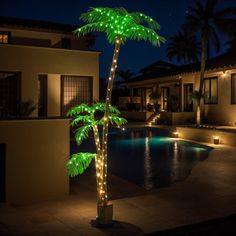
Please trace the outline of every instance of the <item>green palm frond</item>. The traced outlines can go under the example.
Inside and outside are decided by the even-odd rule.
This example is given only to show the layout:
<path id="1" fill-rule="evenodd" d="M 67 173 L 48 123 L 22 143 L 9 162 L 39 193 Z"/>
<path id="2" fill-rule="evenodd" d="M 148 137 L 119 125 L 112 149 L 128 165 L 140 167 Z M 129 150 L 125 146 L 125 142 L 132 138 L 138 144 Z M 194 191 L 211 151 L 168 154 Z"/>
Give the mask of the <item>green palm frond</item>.
<path id="1" fill-rule="evenodd" d="M 119 117 L 110 115 L 109 117 L 109 121 L 112 125 L 116 124 L 115 125 L 119 126 L 123 125 L 127 123 L 127 120 L 124 118 Z"/>
<path id="2" fill-rule="evenodd" d="M 124 16 L 128 14 L 128 12 L 123 8 L 101 8 L 103 7 L 95 8 L 91 7 L 88 12 L 84 13 L 81 14 L 80 19 L 85 22 L 104 22 L 110 20 L 108 19 L 112 20 L 110 21 L 117 20 L 119 16 Z"/>
<path id="3" fill-rule="evenodd" d="M 93 113 L 97 111 L 101 111 L 104 112 L 105 110 L 105 103 L 100 103 L 98 102 L 94 104 L 93 105 L 91 108 L 91 112 L 93 112 Z M 120 111 L 115 107 L 111 105 L 109 107 L 109 112 L 112 113 L 117 114 L 115 115 L 120 115 Z"/>
<path id="4" fill-rule="evenodd" d="M 87 113 L 91 113 L 91 109 L 89 105 L 87 104 L 81 104 L 79 105 L 78 105 L 74 107 L 73 107 L 67 112 L 67 116 L 72 116 L 79 115 L 79 114 L 87 112 Z"/>
<path id="5" fill-rule="evenodd" d="M 92 113 L 96 113 L 94 112 L 99 111 L 104 112 L 105 110 L 105 104 L 103 103 L 97 102 L 93 104 L 91 108 Z"/>
<path id="6" fill-rule="evenodd" d="M 109 113 L 115 115 L 120 115 L 121 114 L 119 110 L 115 107 L 111 105 L 109 107 Z"/>
<path id="7" fill-rule="evenodd" d="M 119 117 L 118 116 L 114 114 L 110 114 L 109 117 L 109 121 L 112 125 L 117 124 L 115 125 L 120 126 L 126 124 L 128 122 L 125 118 Z M 99 125 L 104 125 L 104 117 L 102 117 L 98 122 Z"/>
<path id="8" fill-rule="evenodd" d="M 88 139 L 89 133 L 92 129 L 92 126 L 90 125 L 85 125 L 81 127 L 76 130 L 75 137 L 76 142 L 79 146 L 82 142 L 82 141 L 86 139 L 87 137 Z"/>
<path id="9" fill-rule="evenodd" d="M 159 30 L 160 28 L 160 26 L 158 22 L 157 22 L 152 18 L 142 13 L 136 12 L 132 13 L 130 13 L 131 18 L 132 17 L 136 24 L 145 23 L 146 23 L 148 27 L 155 30 Z"/>
<path id="10" fill-rule="evenodd" d="M 77 153 L 72 155 L 66 166 L 68 173 L 71 177 L 73 177 L 77 175 L 82 174 L 89 166 L 92 160 L 92 159 L 96 157 L 96 154 L 92 153 Z"/>
<path id="11" fill-rule="evenodd" d="M 87 12 L 82 14 L 80 19 L 87 23 L 87 24 L 75 30 L 74 33 L 79 37 L 87 34 L 93 32 L 104 32 L 106 35 L 109 43 L 114 44 L 116 39 L 119 38 L 122 40 L 122 43 L 129 39 L 150 41 L 154 45 L 160 45 L 160 43 L 165 41 L 165 39 L 157 34 L 155 30 L 160 29 L 160 25 L 156 21 L 150 17 L 144 14 L 135 12 L 136 13 L 129 13 L 123 8 L 92 8 Z M 145 27 L 142 30 L 141 27 Z"/>
<path id="12" fill-rule="evenodd" d="M 77 125 L 82 122 L 86 123 L 90 123 L 89 124 L 93 122 L 93 117 L 92 119 L 91 115 L 80 115 L 78 116 L 72 120 L 71 125 L 73 126 Z"/>
<path id="13" fill-rule="evenodd" d="M 162 38 L 164 37 L 158 35 L 154 30 L 141 25 L 137 25 L 130 28 L 126 29 L 126 33 L 124 36 L 127 38 L 134 40 L 141 40 L 148 41 L 154 45 L 155 46 L 160 46 L 160 43 L 163 42 L 163 43 L 165 42 L 165 38 Z"/>

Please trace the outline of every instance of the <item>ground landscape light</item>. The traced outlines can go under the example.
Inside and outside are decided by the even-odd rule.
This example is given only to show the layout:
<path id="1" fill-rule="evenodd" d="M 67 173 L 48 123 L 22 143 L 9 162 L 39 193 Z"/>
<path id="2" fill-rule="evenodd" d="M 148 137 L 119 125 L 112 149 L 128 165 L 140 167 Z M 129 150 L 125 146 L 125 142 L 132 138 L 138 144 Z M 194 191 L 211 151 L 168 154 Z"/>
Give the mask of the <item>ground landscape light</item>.
<path id="1" fill-rule="evenodd" d="M 214 136 L 213 139 L 213 143 L 215 144 L 219 144 L 219 140 L 220 142 L 219 137 L 220 136 Z"/>
<path id="2" fill-rule="evenodd" d="M 176 131 L 174 132 L 173 133 L 174 137 L 177 138 L 179 137 L 179 133 Z"/>

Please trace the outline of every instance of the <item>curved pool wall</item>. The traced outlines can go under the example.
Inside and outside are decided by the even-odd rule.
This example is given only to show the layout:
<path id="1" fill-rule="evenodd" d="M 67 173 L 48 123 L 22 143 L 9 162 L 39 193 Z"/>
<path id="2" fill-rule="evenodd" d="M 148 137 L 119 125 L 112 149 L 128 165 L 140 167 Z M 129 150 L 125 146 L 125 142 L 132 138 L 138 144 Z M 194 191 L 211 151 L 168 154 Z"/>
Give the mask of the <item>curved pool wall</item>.
<path id="1" fill-rule="evenodd" d="M 124 179 L 143 187 L 148 190 L 157 188 L 170 186 L 176 182 L 185 180 L 190 175 L 191 171 L 198 162 L 206 159 L 212 149 L 210 147 L 173 138 L 172 132 L 166 129 L 145 127 L 146 128 L 125 128 L 124 130 L 115 128 L 110 129 L 109 133 L 108 154 L 108 171 L 115 175 L 119 176 Z M 86 141 L 79 147 L 73 142 L 71 146 L 71 153 L 82 151 L 86 151 L 95 152 L 95 146 L 92 138 Z"/>

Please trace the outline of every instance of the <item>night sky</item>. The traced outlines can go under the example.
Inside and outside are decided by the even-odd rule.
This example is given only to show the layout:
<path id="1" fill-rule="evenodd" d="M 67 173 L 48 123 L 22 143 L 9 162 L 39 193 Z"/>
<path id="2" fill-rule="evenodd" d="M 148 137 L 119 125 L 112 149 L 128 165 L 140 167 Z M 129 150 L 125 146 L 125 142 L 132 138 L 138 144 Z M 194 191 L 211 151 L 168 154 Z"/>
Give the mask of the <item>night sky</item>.
<path id="1" fill-rule="evenodd" d="M 86 11 L 90 7 L 125 7 L 128 11 L 133 12 L 137 11 L 142 12 L 156 19 L 161 24 L 161 29 L 158 33 L 165 37 L 167 39 L 177 33 L 181 25 L 184 21 L 189 6 L 193 4 L 194 0 L 59 0 L 55 1 L 43 0 L 7 0 L 1 2 L 0 13 L 1 16 L 7 16 L 43 20 L 77 25 L 82 24 L 78 19 L 81 13 Z M 166 60 L 165 50 L 167 43 L 159 48 L 155 47 L 148 43 L 141 41 L 128 41 L 121 49 L 118 66 L 119 69 L 129 69 L 136 74 L 142 68 L 150 64 L 159 59 Z M 102 34 L 97 34 L 98 36 L 96 44 L 92 49 L 101 51 L 102 52 L 100 60 L 100 77 L 107 77 L 111 61 L 113 51 L 113 47 L 108 44 L 104 35 Z M 232 6 L 236 7 L 236 0 L 219 0 L 218 8 Z M 225 38 L 221 36 L 223 45 Z M 224 52 L 225 48 L 222 48 L 221 52 Z"/>

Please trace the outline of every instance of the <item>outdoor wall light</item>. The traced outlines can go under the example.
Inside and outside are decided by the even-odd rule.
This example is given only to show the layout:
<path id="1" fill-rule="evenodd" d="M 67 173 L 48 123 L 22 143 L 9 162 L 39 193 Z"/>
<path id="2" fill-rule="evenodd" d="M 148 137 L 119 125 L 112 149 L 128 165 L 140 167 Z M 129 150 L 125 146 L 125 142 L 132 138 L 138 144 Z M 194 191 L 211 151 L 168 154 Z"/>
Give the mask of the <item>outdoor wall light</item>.
<path id="1" fill-rule="evenodd" d="M 122 131 L 125 131 L 125 129 L 126 128 L 122 127 Z"/>
<path id="2" fill-rule="evenodd" d="M 177 138 L 179 137 L 179 133 L 176 131 L 174 132 L 173 133 L 174 137 Z"/>
<path id="3" fill-rule="evenodd" d="M 214 136 L 213 139 L 213 143 L 215 144 L 219 144 L 219 137 L 218 136 Z"/>
<path id="4" fill-rule="evenodd" d="M 225 78 L 227 75 L 227 71 L 223 70 L 225 71 L 222 71 L 222 78 Z"/>

